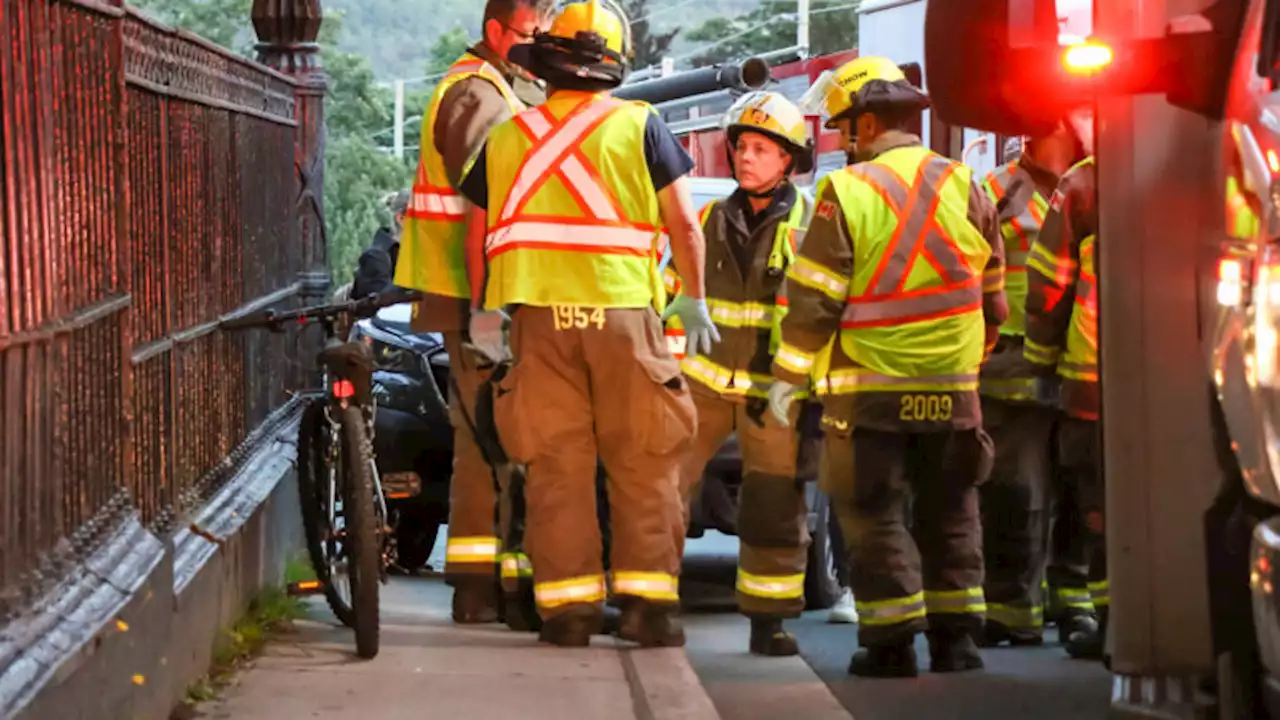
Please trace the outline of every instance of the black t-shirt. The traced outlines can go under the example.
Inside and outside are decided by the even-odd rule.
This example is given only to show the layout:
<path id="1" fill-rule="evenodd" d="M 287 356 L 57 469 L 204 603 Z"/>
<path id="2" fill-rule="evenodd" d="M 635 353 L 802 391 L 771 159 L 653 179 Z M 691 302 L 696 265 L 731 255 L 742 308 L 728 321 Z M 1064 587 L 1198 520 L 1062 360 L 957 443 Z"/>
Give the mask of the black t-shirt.
<path id="1" fill-rule="evenodd" d="M 694 167 L 694 162 L 671 131 L 659 117 L 651 115 L 646 122 L 644 140 L 645 160 L 655 192 L 659 192 L 690 172 Z M 475 205 L 488 209 L 487 165 L 487 144 L 480 152 L 470 172 L 462 181 L 459 191 Z"/>

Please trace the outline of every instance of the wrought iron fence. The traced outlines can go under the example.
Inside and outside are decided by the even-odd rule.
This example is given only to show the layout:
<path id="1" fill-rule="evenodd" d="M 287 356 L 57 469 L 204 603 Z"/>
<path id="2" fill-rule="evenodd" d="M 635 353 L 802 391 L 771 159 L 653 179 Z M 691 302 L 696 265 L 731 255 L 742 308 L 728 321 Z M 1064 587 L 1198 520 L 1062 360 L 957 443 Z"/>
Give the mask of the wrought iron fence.
<path id="1" fill-rule="evenodd" d="M 292 79 L 147 19 L 132 9 L 93 0 L 0 0 L 0 453 L 0 611 L 11 612 L 48 588 L 78 553 L 87 552 L 120 512 L 137 506 L 144 520 L 163 532 L 212 489 L 225 458 L 302 381 L 291 337 L 262 333 L 229 335 L 216 331 L 219 318 L 238 309 L 287 301 L 299 292 L 299 274 L 316 253 L 303 247 L 296 204 L 301 188 L 295 160 L 295 91 Z"/>

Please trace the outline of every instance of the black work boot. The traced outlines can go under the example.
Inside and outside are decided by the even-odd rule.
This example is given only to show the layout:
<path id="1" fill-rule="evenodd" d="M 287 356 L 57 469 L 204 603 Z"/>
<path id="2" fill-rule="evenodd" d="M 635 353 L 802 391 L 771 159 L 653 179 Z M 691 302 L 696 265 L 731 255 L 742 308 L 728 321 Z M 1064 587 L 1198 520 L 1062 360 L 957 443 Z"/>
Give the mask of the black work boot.
<path id="1" fill-rule="evenodd" d="M 623 607 L 620 618 L 617 635 L 621 639 L 637 643 L 642 647 L 683 647 L 685 643 L 685 636 L 675 605 L 657 605 L 638 598 L 625 598 L 622 603 Z"/>
<path id="2" fill-rule="evenodd" d="M 483 624 L 497 622 L 499 618 L 498 605 L 498 593 L 494 581 L 490 578 L 479 576 L 475 578 L 462 578 L 454 581 L 454 592 L 452 600 L 452 617 L 455 622 L 461 624 Z"/>
<path id="3" fill-rule="evenodd" d="M 1090 613 L 1084 611 L 1076 610 L 1065 614 L 1058 620 L 1057 625 L 1059 637 L 1059 642 L 1065 646 L 1071 636 L 1079 633 L 1090 634 L 1098 633 L 1098 620 Z"/>
<path id="4" fill-rule="evenodd" d="M 1006 642 L 1012 647 L 1040 646 L 1044 642 L 1042 632 L 1033 630 L 1013 630 L 1001 624 L 988 620 L 977 643 L 983 647 L 998 647 Z"/>
<path id="5" fill-rule="evenodd" d="M 503 597 L 505 622 L 510 629 L 517 632 L 535 632 L 540 630 L 543 622 L 537 612 L 532 589 L 522 584 L 518 591 L 514 593 L 505 593 Z"/>
<path id="6" fill-rule="evenodd" d="M 1099 620 L 1091 625 L 1093 627 L 1085 626 L 1070 633 L 1063 642 L 1068 655 L 1074 659 L 1097 660 L 1104 660 L 1106 632 L 1106 613 L 1099 613 Z"/>
<path id="7" fill-rule="evenodd" d="M 601 615 L 598 609 L 588 606 L 581 606 L 560 613 L 544 621 L 539 632 L 539 641 L 562 647 L 587 647 L 592 636 L 599 633 L 601 626 Z"/>
<path id="8" fill-rule="evenodd" d="M 918 664 L 913 641 L 890 645 L 877 645 L 862 647 L 852 656 L 848 669 L 849 674 L 871 678 L 912 678 L 918 676 Z"/>
<path id="9" fill-rule="evenodd" d="M 779 657 L 786 656 L 793 656 L 798 654 L 798 644 L 796 638 L 783 630 L 783 623 L 782 619 L 764 618 L 752 618 L 751 623 L 751 632 L 749 646 L 750 654 Z"/>
<path id="10" fill-rule="evenodd" d="M 960 672 L 984 668 L 984 663 L 976 644 L 968 631 L 951 629 L 930 630 L 927 634 L 930 652 L 930 671 L 936 673 Z"/>

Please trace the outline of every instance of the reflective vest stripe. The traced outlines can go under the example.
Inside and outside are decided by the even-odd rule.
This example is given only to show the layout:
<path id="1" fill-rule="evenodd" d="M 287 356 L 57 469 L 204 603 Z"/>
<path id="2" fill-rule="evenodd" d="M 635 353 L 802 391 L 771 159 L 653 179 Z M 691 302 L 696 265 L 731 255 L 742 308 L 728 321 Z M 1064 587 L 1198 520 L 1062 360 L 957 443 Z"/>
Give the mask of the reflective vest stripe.
<path id="1" fill-rule="evenodd" d="M 911 377 L 898 377 L 871 372 L 857 368 L 830 370 L 827 376 L 818 380 L 818 390 L 823 393 L 830 392 L 840 394 L 855 392 L 941 392 L 970 390 L 978 387 L 978 373 Z"/>
<path id="2" fill-rule="evenodd" d="M 614 100 L 589 100 L 577 105 L 563 120 L 557 120 L 545 105 L 519 115 L 513 121 L 533 144 L 516 173 L 516 178 L 499 217 L 486 238 L 486 254 L 491 259 L 500 253 L 520 248 L 642 256 L 652 254 L 659 230 L 651 225 L 631 223 L 621 219 L 626 216 L 616 198 L 608 191 L 598 171 L 581 151 L 580 143 L 624 104 Z M 559 179 L 586 217 L 541 217 L 525 213 L 524 209 L 539 189 L 553 176 Z"/>
<path id="3" fill-rule="evenodd" d="M 773 381 L 772 375 L 751 373 L 744 370 L 735 371 L 713 362 L 702 355 L 691 358 L 685 358 L 682 363 L 682 371 L 691 378 L 718 392 L 729 395 L 744 395 L 764 397 Z"/>
<path id="4" fill-rule="evenodd" d="M 848 298 L 841 326 L 848 329 L 889 325 L 940 318 L 980 309 L 983 291 L 982 279 L 970 270 L 964 257 L 934 217 L 942 197 L 938 192 L 958 166 L 938 157 L 931 157 L 921 164 L 914 184 L 909 190 L 894 172 L 873 162 L 854 167 L 854 173 L 881 193 L 898 219 L 896 230 L 864 293 Z M 911 270 L 921 256 L 934 268 L 943 284 L 907 292 L 902 292 Z"/>
<path id="5" fill-rule="evenodd" d="M 516 116 L 516 124 L 535 143 L 523 159 L 500 215 L 500 221 L 519 214 L 538 189 L 552 176 L 562 173 L 567 159 L 585 138 L 609 116 L 610 112 L 622 107 L 622 103 L 610 100 L 585 100 L 554 125 L 550 121 L 543 125 L 538 119 L 545 121 L 542 107 Z"/>

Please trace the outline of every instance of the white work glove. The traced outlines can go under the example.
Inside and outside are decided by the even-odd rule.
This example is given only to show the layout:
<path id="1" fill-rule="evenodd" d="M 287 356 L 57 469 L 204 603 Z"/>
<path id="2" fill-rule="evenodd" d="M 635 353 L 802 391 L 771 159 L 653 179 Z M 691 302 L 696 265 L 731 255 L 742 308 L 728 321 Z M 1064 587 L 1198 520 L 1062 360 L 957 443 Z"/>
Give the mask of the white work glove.
<path id="1" fill-rule="evenodd" d="M 674 315 L 679 317 L 686 339 L 686 357 L 709 353 L 714 343 L 720 342 L 721 338 L 711 318 L 706 299 L 696 299 L 680 294 L 667 307 L 661 317 L 664 322 Z"/>
<path id="2" fill-rule="evenodd" d="M 789 409 L 797 392 L 801 389 L 797 386 L 780 380 L 775 380 L 769 389 L 767 394 L 769 410 L 778 422 L 784 427 L 790 427 L 789 414 Z"/>
<path id="3" fill-rule="evenodd" d="M 472 345 L 487 358 L 496 364 L 510 359 L 511 355 L 507 340 L 507 327 L 511 318 L 502 310 L 480 310 L 472 313 L 469 323 L 469 333 Z"/>

